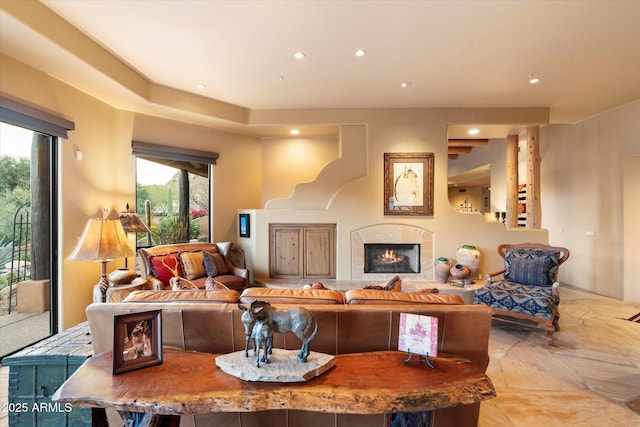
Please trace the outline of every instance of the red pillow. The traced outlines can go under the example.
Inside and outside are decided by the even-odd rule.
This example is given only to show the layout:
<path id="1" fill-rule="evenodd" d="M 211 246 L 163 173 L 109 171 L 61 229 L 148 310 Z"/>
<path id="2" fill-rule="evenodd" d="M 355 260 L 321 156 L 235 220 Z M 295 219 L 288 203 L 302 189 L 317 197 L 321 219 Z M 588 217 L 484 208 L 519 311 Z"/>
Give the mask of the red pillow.
<path id="1" fill-rule="evenodd" d="M 171 278 L 177 276 L 182 277 L 183 275 L 177 252 L 159 256 L 154 256 L 150 257 L 150 260 L 154 276 L 166 285 L 168 285 Z"/>

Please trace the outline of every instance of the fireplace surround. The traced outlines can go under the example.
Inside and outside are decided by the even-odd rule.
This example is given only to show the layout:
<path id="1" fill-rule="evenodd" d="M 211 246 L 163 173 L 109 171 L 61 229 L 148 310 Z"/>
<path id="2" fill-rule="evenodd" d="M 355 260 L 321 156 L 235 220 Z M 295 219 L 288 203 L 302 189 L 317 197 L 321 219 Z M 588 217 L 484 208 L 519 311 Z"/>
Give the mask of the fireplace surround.
<path id="1" fill-rule="evenodd" d="M 414 226 L 402 224 L 378 224 L 356 230 L 351 233 L 352 280 L 376 280 L 385 281 L 397 274 L 403 279 L 412 280 L 433 280 L 433 233 L 426 229 Z M 409 247 L 413 247 L 412 251 L 417 251 L 414 262 L 409 266 L 414 272 L 395 272 L 387 270 L 371 269 L 371 262 L 367 260 L 368 255 L 365 254 L 365 245 L 395 245 L 400 251 L 400 256 L 407 256 Z M 400 267 L 401 261 L 395 267 Z"/>

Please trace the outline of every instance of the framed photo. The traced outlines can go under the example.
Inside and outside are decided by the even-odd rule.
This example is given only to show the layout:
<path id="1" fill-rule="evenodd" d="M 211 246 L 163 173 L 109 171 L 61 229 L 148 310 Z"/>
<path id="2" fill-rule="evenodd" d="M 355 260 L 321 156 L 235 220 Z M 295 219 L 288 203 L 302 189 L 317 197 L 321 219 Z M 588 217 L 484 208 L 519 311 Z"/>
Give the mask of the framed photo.
<path id="1" fill-rule="evenodd" d="M 246 237 L 246 238 L 250 237 L 250 215 L 248 214 L 239 214 L 239 233 L 240 237 Z"/>
<path id="2" fill-rule="evenodd" d="M 161 309 L 144 312 L 119 315 L 114 316 L 113 374 L 117 374 L 162 363 Z"/>
<path id="3" fill-rule="evenodd" d="M 384 153 L 384 215 L 420 215 L 429 216 L 433 215 L 434 183 L 434 153 Z"/>

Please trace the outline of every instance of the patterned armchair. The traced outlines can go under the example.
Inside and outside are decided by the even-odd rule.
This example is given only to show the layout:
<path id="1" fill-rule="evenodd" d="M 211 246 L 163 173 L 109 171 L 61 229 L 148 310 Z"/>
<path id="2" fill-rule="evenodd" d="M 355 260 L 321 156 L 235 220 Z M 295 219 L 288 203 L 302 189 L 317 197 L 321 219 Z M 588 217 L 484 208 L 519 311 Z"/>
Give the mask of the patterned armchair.
<path id="1" fill-rule="evenodd" d="M 499 319 L 507 317 L 533 322 L 546 329 L 546 336 L 549 344 L 553 345 L 553 333 L 559 330 L 558 321 L 559 317 L 558 306 L 560 301 L 557 278 L 558 267 L 568 259 L 570 252 L 565 248 L 532 243 L 504 244 L 498 247 L 498 252 L 504 259 L 505 269 L 489 274 L 491 280 L 486 286 L 474 291 L 474 303 L 488 305 Z M 502 280 L 493 280 L 498 275 L 504 275 Z"/>

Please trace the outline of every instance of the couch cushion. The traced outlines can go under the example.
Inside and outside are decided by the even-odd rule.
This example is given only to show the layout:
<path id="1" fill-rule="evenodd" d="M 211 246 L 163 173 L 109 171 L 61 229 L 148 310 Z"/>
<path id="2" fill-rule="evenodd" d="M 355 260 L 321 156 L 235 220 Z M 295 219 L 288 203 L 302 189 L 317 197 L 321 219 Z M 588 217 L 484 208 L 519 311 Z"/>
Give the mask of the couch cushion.
<path id="1" fill-rule="evenodd" d="M 457 295 L 436 293 L 417 293 L 391 292 L 383 290 L 353 289 L 346 292 L 345 299 L 347 304 L 382 304 L 382 305 L 397 304 L 465 304 L 461 297 Z"/>
<path id="2" fill-rule="evenodd" d="M 179 253 L 179 258 L 183 272 L 184 278 L 191 280 L 206 276 L 203 257 L 203 252 L 201 251 L 192 252 L 188 251 L 183 251 Z"/>
<path id="3" fill-rule="evenodd" d="M 514 283 L 505 280 L 492 283 L 478 289 L 474 292 L 474 304 L 485 304 L 494 309 L 531 316 L 549 320 L 553 319 L 556 313 L 559 301 L 559 297 L 553 293 L 552 287 L 538 286 L 531 286 Z"/>
<path id="4" fill-rule="evenodd" d="M 559 263 L 559 253 L 557 250 L 525 248 L 514 248 L 505 251 L 505 280 L 529 286 L 552 286 L 555 280 Z"/>
<path id="5" fill-rule="evenodd" d="M 227 274 L 229 270 L 224 259 L 221 254 L 217 253 L 210 253 L 205 251 L 203 252 L 204 266 L 206 275 L 210 277 L 214 277 Z"/>
<path id="6" fill-rule="evenodd" d="M 176 291 L 164 290 L 154 291 L 134 291 L 130 293 L 124 301 L 125 302 L 199 302 L 204 301 L 211 302 L 234 303 L 238 303 L 238 292 L 234 290 L 182 290 Z"/>
<path id="7" fill-rule="evenodd" d="M 258 288 L 254 287 L 245 289 L 240 296 L 240 302 L 248 304 L 256 300 L 264 301 L 274 304 L 344 304 L 344 295 L 337 291 L 324 289 L 293 289 L 271 288 Z"/>
<path id="8" fill-rule="evenodd" d="M 177 252 L 167 254 L 149 257 L 152 269 L 153 275 L 164 283 L 165 286 L 169 285 L 169 281 L 172 277 L 179 276 L 183 277 L 182 269 L 179 260 Z"/>
<path id="9" fill-rule="evenodd" d="M 221 283 L 231 289 L 241 289 L 245 288 L 246 283 L 244 278 L 235 275 L 229 274 L 225 274 L 214 277 L 215 281 Z M 206 283 L 207 282 L 203 281 L 202 289 L 206 287 Z M 196 281 L 197 285 L 199 281 L 204 279 L 197 279 Z"/>

